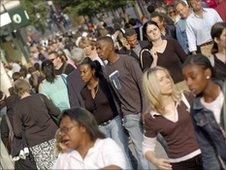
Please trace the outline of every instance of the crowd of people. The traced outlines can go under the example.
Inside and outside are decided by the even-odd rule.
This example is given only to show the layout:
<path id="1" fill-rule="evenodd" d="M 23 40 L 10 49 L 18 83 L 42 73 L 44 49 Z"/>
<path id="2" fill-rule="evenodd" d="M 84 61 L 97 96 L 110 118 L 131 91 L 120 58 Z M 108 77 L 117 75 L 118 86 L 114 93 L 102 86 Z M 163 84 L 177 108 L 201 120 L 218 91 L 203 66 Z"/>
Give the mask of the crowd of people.
<path id="1" fill-rule="evenodd" d="M 97 28 L 89 31 L 75 34 L 67 33 L 61 33 L 30 44 L 29 61 L 26 66 L 17 61 L 10 61 L 4 64 L 7 75 L 11 80 L 13 86 L 8 88 L 9 96 L 4 91 L 0 91 L 1 124 L 1 139 L 13 163 L 15 169 L 154 169 L 193 170 L 226 169 L 226 42 L 226 22 L 223 14 L 217 11 L 219 5 L 225 4 L 224 0 L 217 1 L 216 5 L 207 7 L 201 0 L 175 0 L 173 4 L 167 6 L 157 1 L 148 6 L 149 16 L 141 21 L 133 18 L 119 27 L 119 23 L 111 27 L 102 22 Z M 165 150 L 167 156 L 163 158 L 158 156 L 155 149 L 158 141 Z"/>

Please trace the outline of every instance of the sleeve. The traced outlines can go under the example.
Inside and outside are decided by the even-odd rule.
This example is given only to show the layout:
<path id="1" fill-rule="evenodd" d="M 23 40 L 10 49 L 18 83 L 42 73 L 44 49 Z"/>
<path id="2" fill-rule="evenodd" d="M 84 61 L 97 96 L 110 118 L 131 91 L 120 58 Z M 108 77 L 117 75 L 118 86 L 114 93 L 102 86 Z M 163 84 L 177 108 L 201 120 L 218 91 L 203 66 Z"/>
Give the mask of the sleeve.
<path id="1" fill-rule="evenodd" d="M 196 41 L 196 37 L 194 32 L 191 26 L 191 22 L 190 24 L 189 20 L 187 20 L 186 25 L 186 31 L 188 42 L 189 50 L 190 52 L 195 51 L 197 51 Z"/>
<path id="2" fill-rule="evenodd" d="M 117 145 L 115 141 L 109 138 L 103 140 L 105 140 L 105 143 L 103 144 L 102 153 L 104 154 L 102 154 L 104 162 L 105 166 L 104 164 L 105 168 L 107 166 L 114 165 L 118 166 L 123 169 L 126 169 L 126 161 L 125 156 L 123 152 L 119 146 Z"/>
<path id="3" fill-rule="evenodd" d="M 213 10 L 215 14 L 215 18 L 216 22 L 222 22 L 223 20 L 222 19 L 216 10 L 213 9 Z"/>
<path id="4" fill-rule="evenodd" d="M 147 113 L 146 114 L 144 120 L 144 136 L 153 138 L 156 137 L 157 137 L 157 131 L 155 130 L 153 125 L 151 119 Z"/>
<path id="5" fill-rule="evenodd" d="M 147 105 L 147 101 L 145 100 L 146 98 L 144 94 L 142 88 L 143 90 L 142 85 L 142 77 L 143 73 L 139 65 L 135 60 L 135 59 L 132 60 L 131 58 L 131 62 L 130 67 L 129 69 L 134 80 L 137 84 L 138 88 L 140 92 L 141 97 L 142 107 L 141 113 L 143 113 L 146 109 L 148 107 Z"/>
<path id="6" fill-rule="evenodd" d="M 14 114 L 12 116 L 12 122 L 13 120 L 12 124 L 14 135 L 14 136 L 18 138 L 22 138 L 22 130 L 23 132 L 22 127 L 23 127 L 22 124 L 22 118 L 20 114 L 20 110 L 19 108 L 24 106 L 18 106 L 17 104 L 16 108 L 15 106 L 13 110 Z"/>
<path id="7" fill-rule="evenodd" d="M 144 136 L 143 135 L 142 149 L 143 155 L 145 155 L 147 151 L 153 151 L 154 152 L 157 141 L 157 138 L 156 137 L 152 138 Z"/>
<path id="8" fill-rule="evenodd" d="M 71 73 L 68 77 L 67 75 L 66 82 L 67 80 L 68 95 L 69 99 L 70 107 L 76 107 L 81 106 L 79 107 L 84 107 L 84 102 L 80 94 L 80 90 L 79 92 L 80 86 L 82 86 L 82 84 L 78 82 L 79 81 L 77 77 L 77 82 L 77 83 L 75 82 L 76 81 L 76 77 L 77 76 L 73 74 L 75 73 Z M 76 83 L 77 86 L 77 90 L 74 84 L 73 83 Z M 74 77 L 75 77 L 74 79 L 73 78 Z"/>
<path id="9" fill-rule="evenodd" d="M 177 55 L 180 59 L 180 60 L 183 64 L 184 62 L 187 58 L 187 56 L 183 49 L 178 42 L 174 40 L 175 50 L 175 51 Z"/>
<path id="10" fill-rule="evenodd" d="M 185 52 L 185 49 L 187 49 L 186 41 L 187 41 L 185 37 L 184 38 L 184 34 L 181 30 L 179 23 L 178 24 L 176 27 L 176 35 L 178 42 Z"/>
<path id="11" fill-rule="evenodd" d="M 41 96 L 41 97 L 44 101 L 48 110 L 50 111 L 48 112 L 54 116 L 57 116 L 61 114 L 60 109 L 54 105 L 55 104 L 44 95 Z"/>
<path id="12" fill-rule="evenodd" d="M 6 118 L 5 114 L 2 118 L 0 125 L 1 134 L 1 138 L 4 144 L 6 145 L 5 141 L 8 139 L 9 135 L 9 130 L 6 119 Z"/>

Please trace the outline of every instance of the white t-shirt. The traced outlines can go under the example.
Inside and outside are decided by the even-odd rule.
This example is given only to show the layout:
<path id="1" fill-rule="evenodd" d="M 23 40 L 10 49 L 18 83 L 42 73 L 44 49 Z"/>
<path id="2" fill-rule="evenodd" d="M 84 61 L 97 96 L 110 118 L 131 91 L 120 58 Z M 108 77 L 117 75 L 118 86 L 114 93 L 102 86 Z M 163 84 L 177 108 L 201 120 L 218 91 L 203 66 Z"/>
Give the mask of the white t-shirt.
<path id="1" fill-rule="evenodd" d="M 115 141 L 109 138 L 104 138 L 106 139 L 97 139 L 93 147 L 89 149 L 87 154 L 84 159 L 81 156 L 76 150 L 73 150 L 66 153 L 60 154 L 59 154 L 58 158 L 54 164 L 53 168 L 51 169 L 98 169 L 103 168 L 107 166 L 114 165 L 118 166 L 123 169 L 126 169 L 126 161 L 123 153 L 121 149 L 115 142 Z"/>
<path id="2" fill-rule="evenodd" d="M 217 98 L 212 102 L 211 103 L 207 103 L 205 102 L 203 97 L 201 98 L 201 102 L 205 107 L 213 112 L 215 118 L 217 123 L 219 124 L 220 122 L 220 118 L 221 112 L 223 105 L 224 100 L 224 96 L 222 92 L 223 91 L 221 91 Z"/>

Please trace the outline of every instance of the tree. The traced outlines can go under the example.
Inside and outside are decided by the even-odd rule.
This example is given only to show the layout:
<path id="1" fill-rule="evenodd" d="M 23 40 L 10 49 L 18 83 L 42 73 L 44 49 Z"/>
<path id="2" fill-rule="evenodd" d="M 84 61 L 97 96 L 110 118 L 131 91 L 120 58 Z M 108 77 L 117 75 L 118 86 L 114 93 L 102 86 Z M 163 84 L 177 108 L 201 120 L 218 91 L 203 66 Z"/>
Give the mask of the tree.
<path id="1" fill-rule="evenodd" d="M 45 26 L 48 15 L 48 7 L 44 0 L 21 0 L 21 6 L 27 11 L 31 25 L 35 26 L 33 27 L 39 28 L 43 33 L 45 30 Z"/>
<path id="2" fill-rule="evenodd" d="M 99 13 L 101 12 L 112 11 L 116 10 L 118 8 L 126 6 L 128 0 L 118 0 L 117 2 L 114 0 L 69 0 L 71 1 L 65 0 L 60 0 L 60 2 L 63 8 L 65 8 L 69 6 L 73 8 L 75 10 L 72 10 L 78 14 L 78 15 L 82 15 L 84 16 L 86 15 L 90 17 L 94 16 Z M 135 0 L 131 0 L 133 1 Z"/>

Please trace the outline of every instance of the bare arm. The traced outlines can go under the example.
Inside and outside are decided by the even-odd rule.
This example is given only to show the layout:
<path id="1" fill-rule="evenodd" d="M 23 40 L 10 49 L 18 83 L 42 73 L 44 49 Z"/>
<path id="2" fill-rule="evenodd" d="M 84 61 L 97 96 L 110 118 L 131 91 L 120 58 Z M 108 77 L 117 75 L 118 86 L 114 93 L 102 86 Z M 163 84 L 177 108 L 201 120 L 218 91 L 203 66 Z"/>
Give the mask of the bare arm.
<path id="1" fill-rule="evenodd" d="M 172 165 L 171 167 L 169 160 L 162 158 L 156 158 L 154 152 L 150 150 L 146 152 L 145 155 L 146 159 L 153 163 L 158 169 L 172 169 Z"/>

